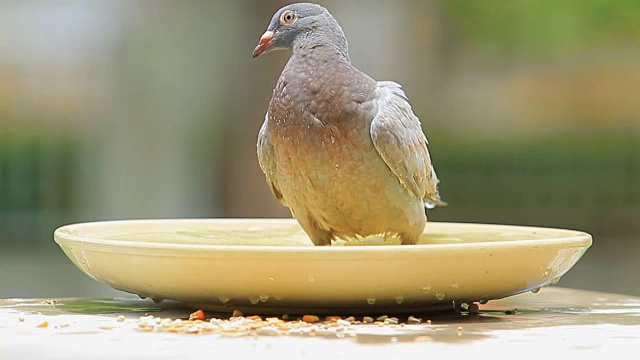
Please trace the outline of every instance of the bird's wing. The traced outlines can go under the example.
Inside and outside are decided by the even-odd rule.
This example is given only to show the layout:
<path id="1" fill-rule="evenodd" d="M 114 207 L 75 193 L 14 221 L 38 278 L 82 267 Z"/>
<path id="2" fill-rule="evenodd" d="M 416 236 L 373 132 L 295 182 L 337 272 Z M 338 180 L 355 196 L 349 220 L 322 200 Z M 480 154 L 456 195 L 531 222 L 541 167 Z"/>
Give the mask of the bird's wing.
<path id="1" fill-rule="evenodd" d="M 277 169 L 274 153 L 273 146 L 270 141 L 270 135 L 268 129 L 268 112 L 267 114 L 258 135 L 257 150 L 259 164 L 266 177 L 267 181 L 274 196 L 280 203 L 286 206 L 286 202 L 278 186 L 276 173 Z"/>
<path id="2" fill-rule="evenodd" d="M 403 186 L 418 197 L 424 200 L 425 204 L 429 207 L 446 204 L 440 198 L 438 190 L 438 179 L 432 165 L 430 155 L 427 147 L 428 141 L 422 130 L 420 121 L 413 112 L 410 104 L 401 86 L 395 82 L 385 81 L 377 83 L 375 113 L 371 125 L 370 132 L 373 143 L 380 155 Z"/>

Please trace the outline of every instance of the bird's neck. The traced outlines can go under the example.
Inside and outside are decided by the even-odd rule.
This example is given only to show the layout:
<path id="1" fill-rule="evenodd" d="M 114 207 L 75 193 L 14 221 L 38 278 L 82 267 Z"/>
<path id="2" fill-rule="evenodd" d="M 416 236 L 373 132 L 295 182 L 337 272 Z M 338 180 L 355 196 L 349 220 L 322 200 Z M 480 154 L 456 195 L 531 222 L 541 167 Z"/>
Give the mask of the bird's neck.
<path id="1" fill-rule="evenodd" d="M 342 53 L 330 47 L 317 46 L 310 48 L 301 48 L 294 50 L 290 60 L 291 63 L 299 64 L 305 68 L 314 69 L 319 73 L 326 72 L 330 72 L 343 66 L 350 66 L 351 64 L 349 58 Z"/>
<path id="2" fill-rule="evenodd" d="M 294 56 L 331 58 L 338 61 L 350 63 L 350 60 L 348 52 L 348 45 L 346 39 L 341 31 L 336 30 L 332 31 L 315 31 L 312 35 L 299 37 L 294 43 L 292 47 L 292 51 Z"/>

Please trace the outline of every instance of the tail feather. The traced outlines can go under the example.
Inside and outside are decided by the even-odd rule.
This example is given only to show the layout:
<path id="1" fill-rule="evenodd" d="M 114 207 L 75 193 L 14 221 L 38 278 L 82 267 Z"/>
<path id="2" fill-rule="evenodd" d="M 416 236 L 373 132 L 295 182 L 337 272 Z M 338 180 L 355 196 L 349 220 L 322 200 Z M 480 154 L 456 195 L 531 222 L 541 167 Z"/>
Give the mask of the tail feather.
<path id="1" fill-rule="evenodd" d="M 449 204 L 439 199 L 435 199 L 435 200 L 426 201 L 424 202 L 425 208 L 426 210 L 430 210 L 435 208 L 437 206 L 446 206 Z"/>

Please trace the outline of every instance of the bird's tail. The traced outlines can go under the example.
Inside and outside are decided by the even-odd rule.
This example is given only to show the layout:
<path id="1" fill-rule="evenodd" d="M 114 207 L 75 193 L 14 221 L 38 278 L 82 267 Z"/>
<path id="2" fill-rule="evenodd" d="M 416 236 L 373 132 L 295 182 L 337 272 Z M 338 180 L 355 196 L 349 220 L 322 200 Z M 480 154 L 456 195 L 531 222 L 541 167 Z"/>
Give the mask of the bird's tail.
<path id="1" fill-rule="evenodd" d="M 435 208 L 437 206 L 447 206 L 448 204 L 449 203 L 442 201 L 439 197 L 435 199 L 430 199 L 429 201 L 425 201 L 424 203 L 425 207 L 426 210 L 430 210 Z"/>

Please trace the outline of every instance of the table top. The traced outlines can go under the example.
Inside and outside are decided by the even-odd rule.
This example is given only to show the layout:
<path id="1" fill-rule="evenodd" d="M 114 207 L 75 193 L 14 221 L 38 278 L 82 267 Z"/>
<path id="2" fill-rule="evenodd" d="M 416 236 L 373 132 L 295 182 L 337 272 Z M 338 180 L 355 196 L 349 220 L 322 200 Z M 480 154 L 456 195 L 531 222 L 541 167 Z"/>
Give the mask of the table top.
<path id="1" fill-rule="evenodd" d="M 529 357 L 575 355 L 584 358 L 600 358 L 613 355 L 625 357 L 625 350 L 640 350 L 640 297 L 551 287 L 542 289 L 538 294 L 526 293 L 468 308 L 413 315 L 411 319 L 387 314 L 387 318 L 374 313 L 369 320 L 360 316 L 350 319 L 346 313 L 340 318 L 321 318 L 312 324 L 313 317 L 290 316 L 284 319 L 250 316 L 234 316 L 204 312 L 204 322 L 195 319 L 199 314 L 174 302 L 155 303 L 151 301 L 131 298 L 105 299 L 0 299 L 0 353 L 8 354 L 7 359 L 72 359 L 76 358 L 107 359 L 187 359 L 205 356 L 231 356 L 258 355 L 262 358 L 309 358 L 338 359 L 356 356 L 401 355 L 472 356 L 476 358 L 500 358 L 515 355 Z M 632 359 L 635 352 L 627 352 Z M 187 321 L 193 312 L 193 321 Z"/>

